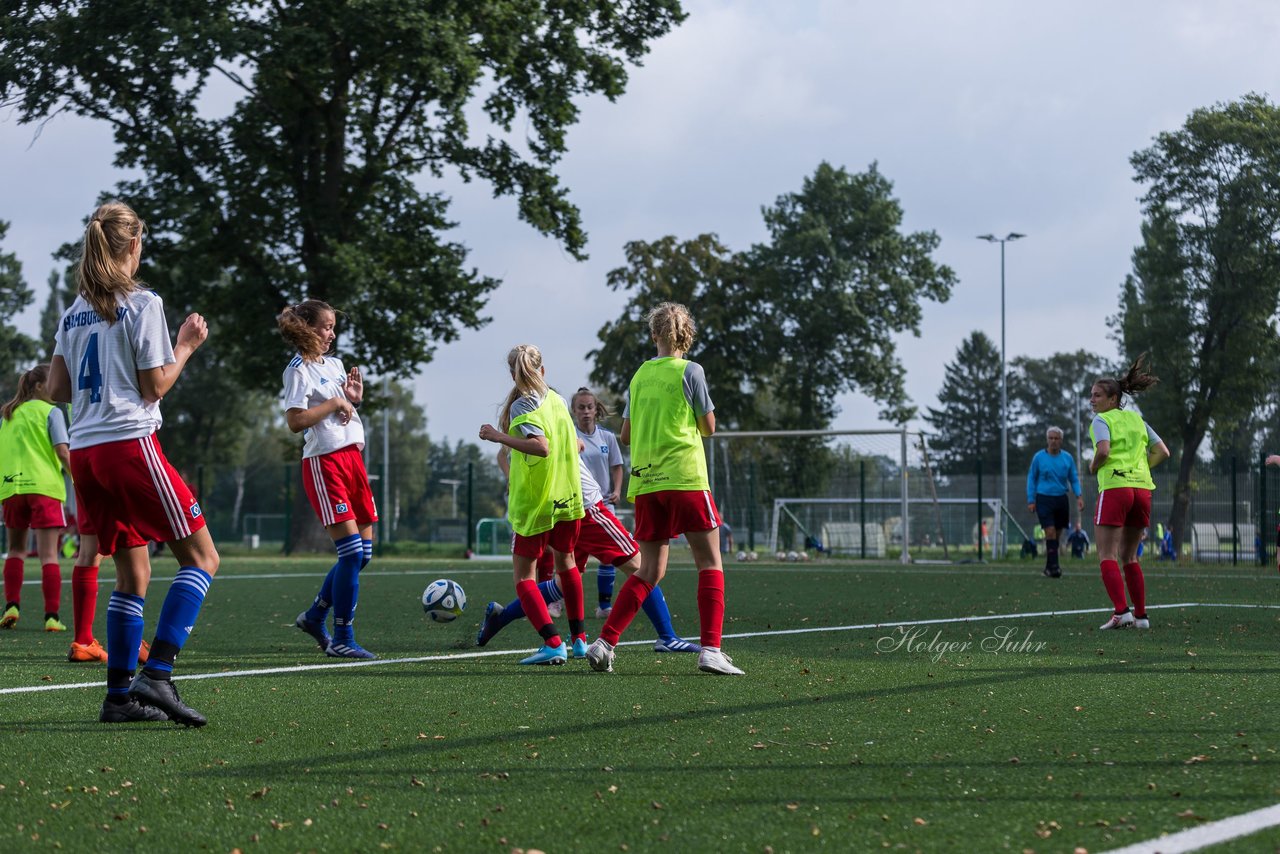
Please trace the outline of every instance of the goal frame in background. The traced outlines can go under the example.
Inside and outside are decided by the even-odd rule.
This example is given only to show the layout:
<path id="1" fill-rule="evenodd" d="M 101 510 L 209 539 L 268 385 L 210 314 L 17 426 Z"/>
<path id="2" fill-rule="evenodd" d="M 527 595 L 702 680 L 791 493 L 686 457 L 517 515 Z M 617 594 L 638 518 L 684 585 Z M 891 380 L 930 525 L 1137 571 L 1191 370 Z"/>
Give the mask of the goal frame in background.
<path id="1" fill-rule="evenodd" d="M 898 508 L 902 522 L 902 535 L 898 561 L 903 564 L 911 564 L 911 507 L 925 505 L 941 510 L 943 506 L 969 505 L 989 511 L 995 521 L 992 532 L 991 556 L 1007 552 L 1002 521 L 1006 518 L 1016 525 L 1000 497 L 964 494 L 939 498 L 936 476 L 928 459 L 927 432 L 903 428 L 895 430 L 873 429 L 719 431 L 706 439 L 709 477 L 714 490 L 717 481 L 717 467 L 721 458 L 728 464 L 728 443 L 738 440 L 758 439 L 775 440 L 798 439 L 824 439 L 844 437 L 888 437 L 896 439 L 897 496 L 876 498 L 827 496 L 786 496 L 772 498 L 773 513 L 769 525 L 769 552 L 777 552 L 780 517 L 787 507 L 802 505 L 848 505 L 861 504 L 877 506 L 893 505 Z M 929 497 L 912 497 L 910 485 L 911 474 L 910 451 L 916 451 L 921 459 L 917 475 L 929 483 Z M 718 503 L 728 502 L 731 496 L 717 496 Z M 957 549 L 962 548 L 962 542 L 953 542 Z"/>
<path id="2" fill-rule="evenodd" d="M 788 439 L 823 438 L 841 436 L 897 436 L 900 440 L 899 471 L 899 496 L 904 524 L 903 546 L 900 558 L 900 563 L 910 563 L 909 547 L 909 512 L 907 480 L 909 475 L 907 463 L 908 453 L 908 436 L 920 435 L 920 431 L 910 431 L 904 427 L 899 430 L 808 430 L 728 431 L 717 432 L 707 440 L 710 444 L 708 456 L 710 483 L 716 483 L 716 442 L 740 439 Z M 770 550 L 776 550 L 778 519 L 776 509 L 772 523 Z"/>

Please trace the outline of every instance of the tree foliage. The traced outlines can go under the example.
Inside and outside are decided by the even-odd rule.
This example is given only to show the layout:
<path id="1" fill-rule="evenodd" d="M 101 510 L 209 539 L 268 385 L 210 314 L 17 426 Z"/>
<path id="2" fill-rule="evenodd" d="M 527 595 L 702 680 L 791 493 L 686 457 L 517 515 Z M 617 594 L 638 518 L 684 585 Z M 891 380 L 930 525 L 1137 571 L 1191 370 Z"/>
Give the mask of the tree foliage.
<path id="1" fill-rule="evenodd" d="M 934 232 L 901 233 L 903 210 L 892 194 L 892 184 L 873 163 L 865 173 L 852 174 L 823 162 L 797 193 L 785 194 L 763 212 L 771 242 L 753 247 L 748 256 L 763 316 L 761 343 L 767 357 L 774 361 L 775 404 L 787 410 L 796 426 L 824 427 L 837 415 L 836 395 L 857 390 L 883 404 L 882 419 L 900 424 L 914 415 L 905 391 L 905 371 L 896 355 L 893 334 L 907 332 L 919 336 L 923 299 L 946 302 L 957 279 L 951 270 L 931 259 L 941 240 Z"/>
<path id="2" fill-rule="evenodd" d="M 943 385 L 937 396 L 940 408 L 929 407 L 924 417 L 936 431 L 930 436 L 930 448 L 940 472 L 947 475 L 971 475 L 976 473 L 980 463 L 982 474 L 993 484 L 1001 469 L 1000 353 L 993 341 L 983 332 L 975 331 L 961 343 L 954 360 L 945 366 Z"/>
<path id="3" fill-rule="evenodd" d="M 16 386 L 14 375 L 39 357 L 39 347 L 33 339 L 17 330 L 11 323 L 12 319 L 32 302 L 33 294 L 22 275 L 22 265 L 14 253 L 0 252 L 0 394 L 7 400 Z M 9 228 L 9 222 L 0 221 L 0 244 L 2 244 Z"/>
<path id="4" fill-rule="evenodd" d="M 1158 134 L 1152 146 L 1132 155 L 1136 180 L 1145 185 L 1143 240 L 1133 253 L 1133 272 L 1124 283 L 1119 313 L 1111 320 L 1127 360 L 1149 350 L 1160 384 L 1140 399 L 1144 415 L 1169 443 L 1179 467 L 1170 525 L 1179 544 L 1183 539 L 1197 454 L 1209 432 L 1228 436 L 1240 430 L 1268 400 L 1275 383 L 1280 340 L 1274 325 L 1280 296 L 1280 109 L 1253 93 L 1240 100 L 1194 111 L 1180 130 Z"/>
<path id="5" fill-rule="evenodd" d="M 1098 355 L 1082 350 L 1073 352 L 1057 353 L 1045 358 L 1015 357 L 1009 364 L 1009 400 L 1011 429 L 1009 458 L 1011 472 L 1026 472 L 1033 455 L 1045 447 L 1046 431 L 1052 425 L 1064 430 L 1064 447 L 1074 456 L 1078 449 L 1076 445 L 1077 427 L 1082 445 L 1088 442 L 1088 422 L 1092 415 L 1088 402 L 1091 385 L 1098 377 L 1115 373 L 1112 367 Z"/>
<path id="6" fill-rule="evenodd" d="M 621 316 L 599 330 L 601 346 L 587 355 L 596 362 L 591 378 L 621 396 L 637 366 L 654 352 L 643 319 L 646 312 L 660 301 L 672 300 L 689 305 L 700 333 L 690 356 L 705 367 L 722 425 L 739 428 L 778 429 L 822 429 L 838 415 L 837 395 L 858 390 L 885 405 L 883 416 L 899 422 L 912 416 L 904 388 L 904 371 L 896 356 L 892 335 L 906 331 L 919 334 L 921 299 L 947 300 L 956 278 L 950 269 L 931 260 L 940 239 L 932 232 L 901 233 L 902 211 L 889 183 L 873 164 L 867 172 L 854 175 L 823 162 L 797 193 L 784 194 L 762 212 L 771 240 L 735 254 L 709 233 L 682 243 L 670 235 L 652 243 L 627 244 L 627 266 L 610 272 L 609 287 L 631 293 Z"/>
<path id="7" fill-rule="evenodd" d="M 579 214 L 555 172 L 583 96 L 619 97 L 627 82 L 627 65 L 639 63 L 650 43 L 684 18 L 677 0 L 573 3 L 538 0 L 427 4 L 405 0 L 319 0 L 302 4 L 218 0 L 202 3 L 24 1 L 12 3 L 0 27 L 0 103 L 15 110 L 20 122 L 39 122 L 63 110 L 108 122 L 115 132 L 117 166 L 139 169 L 144 177 L 117 188 L 151 225 L 144 274 L 179 314 L 197 309 L 211 318 L 211 344 L 223 366 L 257 388 L 270 388 L 287 353 L 271 322 L 282 306 L 306 296 L 327 300 L 348 314 L 350 359 L 380 373 L 408 374 L 464 329 L 482 326 L 486 298 L 499 282 L 466 267 L 466 247 L 447 239 L 449 198 L 430 187 L 449 172 L 488 182 L 496 195 L 515 197 L 520 217 L 582 258 L 586 239 Z"/>

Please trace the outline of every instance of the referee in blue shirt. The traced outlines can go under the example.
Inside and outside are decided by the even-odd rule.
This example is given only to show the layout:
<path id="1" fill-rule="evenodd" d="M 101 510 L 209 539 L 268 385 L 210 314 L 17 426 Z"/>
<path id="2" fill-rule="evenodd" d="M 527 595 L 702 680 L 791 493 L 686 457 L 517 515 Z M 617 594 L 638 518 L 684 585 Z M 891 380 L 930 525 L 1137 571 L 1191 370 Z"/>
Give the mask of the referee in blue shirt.
<path id="1" fill-rule="evenodd" d="M 1062 576 L 1059 561 L 1060 535 L 1069 527 L 1070 515 L 1067 493 L 1069 487 L 1076 497 L 1077 510 L 1083 511 L 1082 491 L 1075 462 L 1071 455 L 1062 452 L 1063 430 L 1053 425 L 1046 432 L 1047 448 L 1036 453 L 1032 460 L 1027 478 L 1027 493 L 1028 509 L 1037 516 L 1046 538 L 1046 565 L 1043 571 L 1045 576 L 1055 578 Z"/>

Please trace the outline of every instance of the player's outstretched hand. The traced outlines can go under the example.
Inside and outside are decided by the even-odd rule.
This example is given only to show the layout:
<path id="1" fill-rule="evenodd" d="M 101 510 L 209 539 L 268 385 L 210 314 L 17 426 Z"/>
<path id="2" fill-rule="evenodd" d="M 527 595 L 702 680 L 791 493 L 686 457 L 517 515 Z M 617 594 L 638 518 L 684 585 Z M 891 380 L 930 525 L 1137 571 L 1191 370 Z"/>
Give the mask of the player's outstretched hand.
<path id="1" fill-rule="evenodd" d="M 193 350 L 197 348 L 208 338 L 208 328 L 205 320 L 199 313 L 191 313 L 184 321 L 178 332 L 177 339 L 177 346 L 188 346 Z"/>
<path id="2" fill-rule="evenodd" d="M 344 388 L 344 394 L 351 403 L 359 405 L 363 399 L 363 382 L 361 373 L 358 367 L 353 366 L 348 372 Z"/>

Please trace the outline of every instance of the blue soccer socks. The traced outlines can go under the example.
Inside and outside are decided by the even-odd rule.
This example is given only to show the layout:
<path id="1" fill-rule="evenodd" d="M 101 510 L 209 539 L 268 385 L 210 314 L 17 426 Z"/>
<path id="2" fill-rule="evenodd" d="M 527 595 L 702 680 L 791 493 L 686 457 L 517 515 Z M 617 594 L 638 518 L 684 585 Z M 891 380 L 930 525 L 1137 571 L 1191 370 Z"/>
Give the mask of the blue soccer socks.
<path id="1" fill-rule="evenodd" d="M 172 671 L 174 661 L 193 629 L 212 579 L 210 575 L 197 567 L 186 566 L 180 568 L 164 600 L 156 630 L 154 643 L 147 664 L 147 669 L 161 673 Z"/>
<path id="2" fill-rule="evenodd" d="M 143 609 L 145 598 L 115 590 L 111 593 L 107 609 L 108 673 L 108 694 L 127 695 L 130 680 L 137 665 L 138 649 L 141 643 L 144 629 Z"/>
<path id="3" fill-rule="evenodd" d="M 599 565 L 596 574 L 597 582 L 598 602 L 599 608 L 607 608 L 611 605 L 615 583 L 616 573 L 615 567 L 611 565 Z"/>
<path id="4" fill-rule="evenodd" d="M 668 638 L 676 636 L 672 623 L 671 616 L 664 596 L 659 586 L 654 586 L 641 605 L 642 609 L 652 624 L 659 638 Z"/>
<path id="5" fill-rule="evenodd" d="M 333 574 L 333 600 L 334 621 L 333 644 L 348 644 L 354 640 L 353 624 L 358 598 L 359 574 L 362 564 L 364 551 L 362 538 L 356 533 L 335 541 L 338 554 L 338 561 Z"/>

